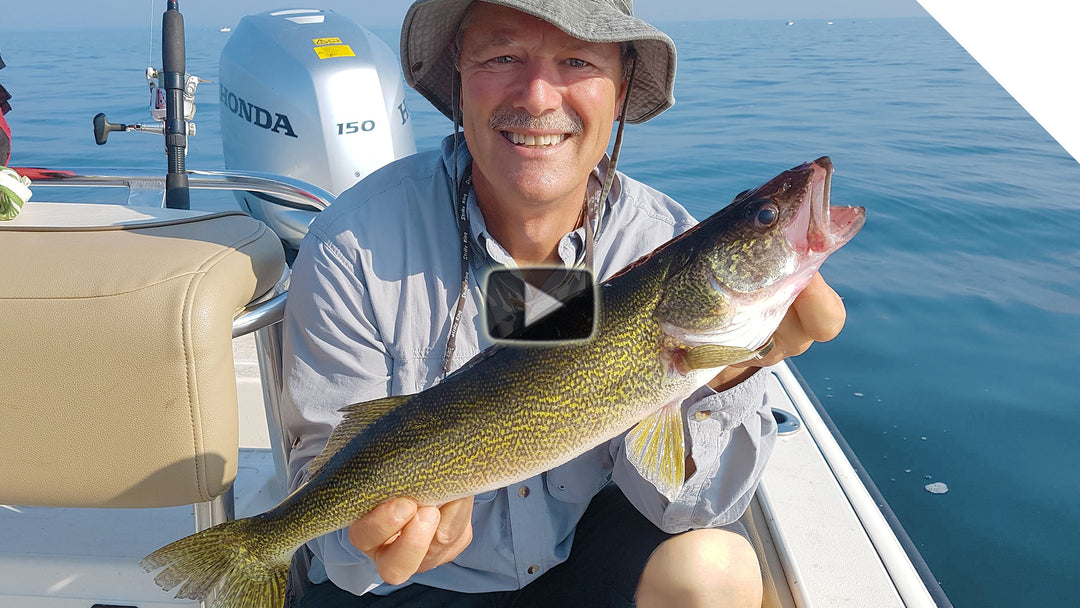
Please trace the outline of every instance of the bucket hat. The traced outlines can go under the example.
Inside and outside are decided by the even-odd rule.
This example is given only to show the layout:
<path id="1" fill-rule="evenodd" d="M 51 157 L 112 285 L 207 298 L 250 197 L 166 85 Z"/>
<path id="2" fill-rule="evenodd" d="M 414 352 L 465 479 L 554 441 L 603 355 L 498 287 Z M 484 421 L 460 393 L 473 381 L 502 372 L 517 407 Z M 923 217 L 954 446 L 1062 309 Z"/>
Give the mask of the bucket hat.
<path id="1" fill-rule="evenodd" d="M 676 66 L 676 49 L 671 39 L 658 29 L 633 16 L 632 0 L 482 0 L 490 3 L 512 8 L 546 21 L 573 37 L 590 42 L 632 42 L 637 54 L 634 82 L 626 108 L 626 122 L 643 123 L 674 105 L 673 88 Z M 404 19 L 401 34 L 401 59 L 405 81 L 424 96 L 447 117 L 453 118 L 456 70 L 451 46 L 469 5 L 474 0 L 418 0 L 410 8 Z"/>

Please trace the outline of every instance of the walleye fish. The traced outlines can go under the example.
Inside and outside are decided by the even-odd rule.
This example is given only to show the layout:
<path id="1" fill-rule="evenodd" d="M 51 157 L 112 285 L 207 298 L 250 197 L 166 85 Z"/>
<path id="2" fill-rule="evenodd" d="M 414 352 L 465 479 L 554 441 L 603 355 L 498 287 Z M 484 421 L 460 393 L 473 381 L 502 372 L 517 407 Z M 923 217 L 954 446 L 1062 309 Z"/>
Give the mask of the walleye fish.
<path id="1" fill-rule="evenodd" d="M 281 607 L 291 555 L 307 541 L 347 526 L 388 498 L 406 495 L 421 504 L 435 505 L 512 484 L 558 466 L 632 428 L 625 439 L 630 461 L 664 494 L 673 497 L 684 481 L 684 440 L 679 403 L 726 366 L 762 353 L 788 307 L 825 259 L 860 231 L 865 215 L 862 207 L 830 207 L 829 196 L 832 163 L 824 157 L 781 174 L 761 187 L 741 193 L 733 203 L 598 286 L 597 329 L 590 340 L 548 345 L 499 345 L 484 352 L 442 382 L 420 393 L 350 405 L 322 455 L 309 464 L 310 480 L 267 513 L 222 524 L 160 548 L 140 562 L 148 572 L 163 568 L 154 580 L 166 591 L 178 586 L 177 597 L 209 601 L 214 608 Z M 558 312 L 540 323 L 558 321 Z"/>

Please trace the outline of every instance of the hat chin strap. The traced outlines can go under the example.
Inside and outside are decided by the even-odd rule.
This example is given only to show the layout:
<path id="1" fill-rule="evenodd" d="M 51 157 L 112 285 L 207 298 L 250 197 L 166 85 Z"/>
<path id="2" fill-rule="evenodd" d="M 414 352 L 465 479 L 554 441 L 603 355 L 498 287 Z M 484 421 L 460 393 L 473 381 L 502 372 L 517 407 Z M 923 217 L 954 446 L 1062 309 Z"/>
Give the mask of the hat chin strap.
<path id="1" fill-rule="evenodd" d="M 454 197 L 455 202 L 461 197 L 462 193 L 460 192 L 461 178 L 458 167 L 458 155 L 459 131 L 462 125 L 461 106 L 460 108 L 461 100 L 459 94 L 460 73 L 455 67 L 454 75 L 451 79 L 451 92 L 453 123 L 453 149 L 454 187 L 455 188 Z"/>
<path id="2" fill-rule="evenodd" d="M 619 123 L 608 168 L 598 202 L 601 206 L 605 204 L 613 182 L 620 153 L 627 110 L 636 71 L 636 52 L 631 59 L 631 68 L 624 97 L 619 116 Z M 598 239 L 601 229 L 602 219 L 604 215 L 602 207 L 596 210 L 597 220 L 594 237 Z"/>

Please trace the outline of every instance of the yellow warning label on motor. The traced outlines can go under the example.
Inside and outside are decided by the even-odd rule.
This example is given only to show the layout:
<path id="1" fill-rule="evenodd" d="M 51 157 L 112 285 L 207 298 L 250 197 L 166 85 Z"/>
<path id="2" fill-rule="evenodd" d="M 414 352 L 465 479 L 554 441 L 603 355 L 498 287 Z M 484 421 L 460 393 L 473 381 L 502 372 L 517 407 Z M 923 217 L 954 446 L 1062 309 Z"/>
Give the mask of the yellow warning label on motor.
<path id="1" fill-rule="evenodd" d="M 341 44 L 342 42 L 340 38 L 336 37 L 328 37 L 324 38 L 317 38 L 312 40 L 315 46 L 319 46 L 335 44 Z"/>
<path id="2" fill-rule="evenodd" d="M 355 54 L 349 45 L 329 45 L 315 47 L 314 50 L 320 59 L 324 59 L 336 57 L 354 57 Z"/>

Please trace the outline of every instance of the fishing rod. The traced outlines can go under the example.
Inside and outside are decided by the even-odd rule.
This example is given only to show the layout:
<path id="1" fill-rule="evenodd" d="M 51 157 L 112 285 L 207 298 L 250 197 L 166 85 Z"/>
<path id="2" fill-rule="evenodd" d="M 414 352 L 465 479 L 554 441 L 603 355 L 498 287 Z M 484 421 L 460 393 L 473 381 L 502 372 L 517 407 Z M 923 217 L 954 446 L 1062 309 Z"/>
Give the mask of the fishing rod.
<path id="1" fill-rule="evenodd" d="M 208 82 L 194 75 L 186 74 L 184 21 L 176 0 L 169 0 L 162 18 L 162 69 L 146 68 L 146 77 L 150 90 L 150 113 L 156 124 L 115 124 L 108 121 L 104 113 L 99 113 L 93 118 L 95 139 L 98 145 L 105 145 L 111 132 L 143 132 L 163 135 L 167 156 L 167 170 L 164 202 L 167 208 L 190 209 L 189 187 L 185 164 L 186 160 L 187 137 L 195 134 L 195 125 L 192 121 L 195 111 L 195 91 L 199 83 Z"/>
<path id="2" fill-rule="evenodd" d="M 165 204 L 167 208 L 190 209 L 188 178 L 185 171 L 185 160 L 187 141 L 187 124 L 184 111 L 184 90 L 186 78 L 184 20 L 179 10 L 177 0 L 168 0 L 167 7 L 162 19 L 162 80 L 165 90 L 166 112 L 164 131 L 168 168 L 166 177 Z"/>

